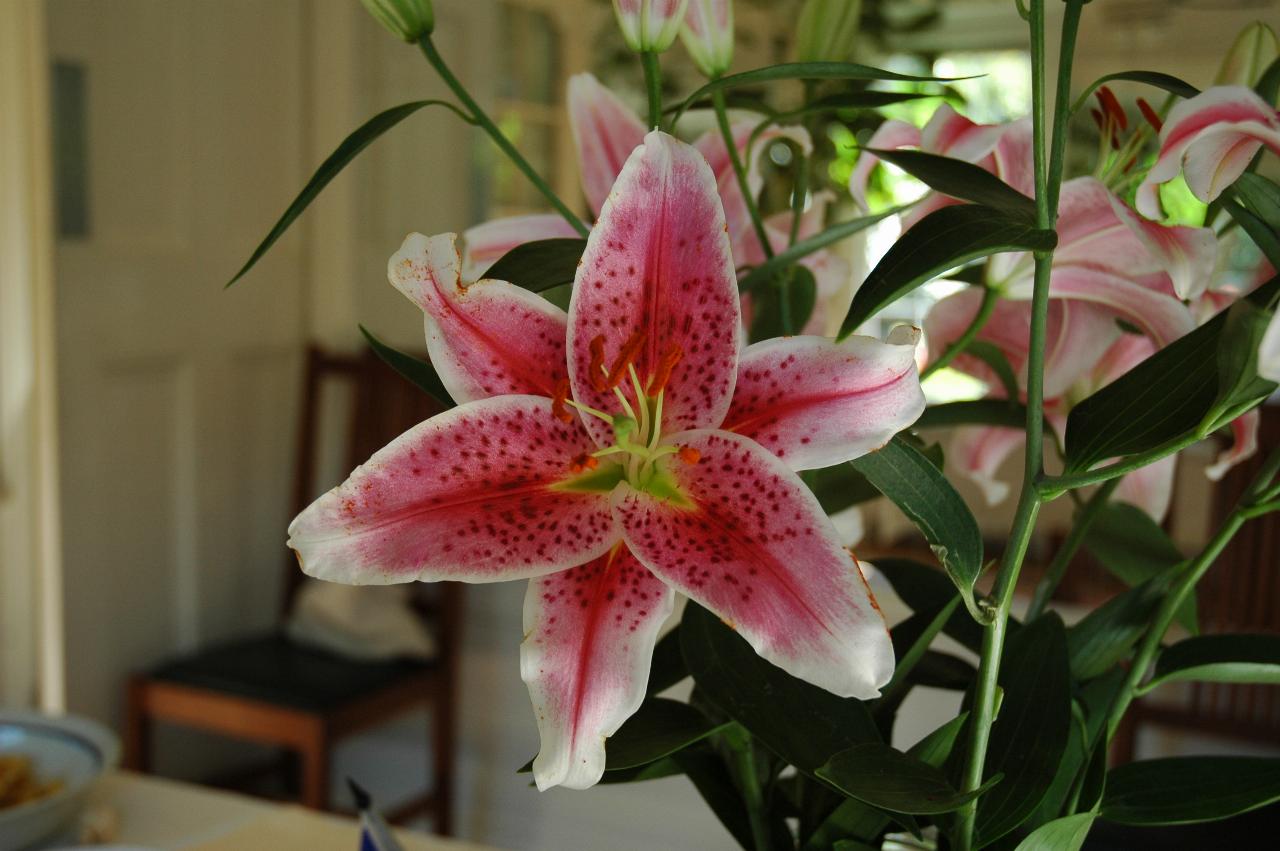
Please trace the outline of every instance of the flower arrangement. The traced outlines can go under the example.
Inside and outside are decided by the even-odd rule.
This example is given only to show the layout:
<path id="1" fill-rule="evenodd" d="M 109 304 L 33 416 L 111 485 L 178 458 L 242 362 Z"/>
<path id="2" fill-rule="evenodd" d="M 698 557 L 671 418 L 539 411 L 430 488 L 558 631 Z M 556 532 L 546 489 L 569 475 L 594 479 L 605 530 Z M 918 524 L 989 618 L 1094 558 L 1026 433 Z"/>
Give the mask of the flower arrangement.
<path id="1" fill-rule="evenodd" d="M 292 521 L 289 540 L 306 574 L 343 583 L 528 580 L 520 670 L 531 696 L 542 746 L 528 767 L 539 790 L 686 775 L 745 849 L 878 848 L 891 839 L 913 847 L 1079 849 L 1097 819 L 1136 825 L 1214 821 L 1280 800 L 1280 760 L 1249 757 L 1163 758 L 1107 769 L 1108 746 L 1135 697 L 1167 681 L 1280 682 L 1280 641 L 1274 635 L 1198 636 L 1186 601 L 1245 522 L 1280 508 L 1280 449 L 1274 449 L 1232 513 L 1199 554 L 1184 559 L 1161 532 L 1178 452 L 1223 430 L 1232 436 L 1211 477 L 1256 451 L 1257 409 L 1280 381 L 1280 187 L 1257 171 L 1265 152 L 1280 154 L 1276 36 L 1259 24 L 1240 37 L 1214 86 L 1203 91 L 1164 73 L 1121 71 L 1073 92 L 1072 55 L 1085 0 L 1065 0 L 1057 79 L 1046 76 L 1045 0 L 1019 2 L 1031 43 L 1032 115 L 1005 125 L 977 125 L 944 101 L 923 126 L 884 120 L 861 151 L 846 190 L 859 214 L 838 222 L 811 171 L 814 120 L 944 93 L 944 79 L 905 75 L 847 61 L 860 3 L 807 0 L 799 19 L 795 62 L 728 75 L 734 43 L 730 0 L 613 0 L 625 43 L 639 55 L 649 110 L 643 120 L 587 73 L 569 80 L 568 101 L 589 218 L 555 195 L 455 77 L 431 41 L 436 16 L 429 0 L 362 0 L 381 24 L 422 52 L 457 100 L 413 102 L 373 117 L 328 159 L 239 273 L 243 275 L 347 162 L 412 112 L 438 105 L 483 130 L 545 197 L 552 212 L 484 223 L 456 235 L 410 235 L 388 264 L 389 281 L 424 313 L 428 363 L 368 339 L 385 360 L 449 409 L 400 436 Z M 890 629 L 827 513 L 883 494 L 916 524 L 942 569 L 897 558 L 876 563 L 914 613 Z M 1069 628 L 1047 604 L 1093 523 L 1117 517 L 1141 552 L 1175 552 L 1173 559 L 1135 556 L 1128 590 Z M 954 427 L 948 459 L 996 502 L 1014 488 L 996 476 L 1001 461 L 1021 448 L 1025 464 L 1005 553 L 989 565 L 973 514 L 942 473 L 941 453 L 911 429 Z M 1042 505 L 1066 495 L 1077 504 L 1074 525 L 1019 618 L 1013 593 Z M 903 698 L 919 684 L 963 691 L 963 712 L 904 751 L 888 745 Z M 883 340 L 855 334 L 868 319 L 924 284 L 956 269 L 966 286 L 933 306 L 921 330 L 901 325 Z M 838 242 L 890 216 L 901 216 L 903 234 L 850 294 Z M 905 207 L 868 211 L 865 187 L 882 162 L 916 176 L 930 191 Z M 769 142 L 793 149 L 789 207 L 761 210 L 761 153 Z M 675 104 L 662 100 L 660 58 L 679 39 L 708 82 Z M 1101 140 L 1092 175 L 1065 178 L 1067 123 L 1088 110 Z M 986 397 L 926 406 L 920 381 L 948 366 L 984 382 Z M 785 112 L 729 112 L 729 96 L 800 80 L 805 99 Z M 1245 285 L 1221 274 L 1225 240 L 1255 246 Z M 687 110 L 709 108 L 716 127 L 693 140 L 676 133 Z M 974 651 L 977 667 L 930 649 L 943 633 Z M 1150 89 L 1130 115 L 1110 87 L 1121 81 Z M 658 696 L 692 677 L 688 699 Z M 662 634 L 679 597 L 686 601 L 677 626 Z M 1176 618 L 1193 636 L 1167 644 Z"/>

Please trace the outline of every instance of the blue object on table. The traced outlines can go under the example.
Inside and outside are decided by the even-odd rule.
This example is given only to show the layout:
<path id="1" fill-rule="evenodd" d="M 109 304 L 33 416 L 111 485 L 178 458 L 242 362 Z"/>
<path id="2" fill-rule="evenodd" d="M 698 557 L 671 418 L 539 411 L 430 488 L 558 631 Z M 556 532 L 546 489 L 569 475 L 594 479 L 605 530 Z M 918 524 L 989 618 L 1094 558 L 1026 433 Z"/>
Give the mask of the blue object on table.
<path id="1" fill-rule="evenodd" d="M 404 851 L 392 836 L 388 826 L 382 816 L 372 808 L 371 796 L 349 777 L 347 783 L 355 799 L 360 815 L 361 829 L 359 851 Z"/>

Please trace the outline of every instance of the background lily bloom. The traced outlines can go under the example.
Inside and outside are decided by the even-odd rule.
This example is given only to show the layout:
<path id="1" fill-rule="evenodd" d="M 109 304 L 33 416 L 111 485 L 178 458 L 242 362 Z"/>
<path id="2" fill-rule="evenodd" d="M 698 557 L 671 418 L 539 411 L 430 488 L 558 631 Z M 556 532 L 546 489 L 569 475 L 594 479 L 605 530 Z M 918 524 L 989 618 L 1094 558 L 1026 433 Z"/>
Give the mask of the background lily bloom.
<path id="1" fill-rule="evenodd" d="M 732 0 L 690 0 L 680 35 L 686 49 L 695 63 L 704 74 L 710 78 L 718 77 L 728 70 L 732 61 L 734 42 L 733 9 Z"/>
<path id="2" fill-rule="evenodd" d="M 1196 96 L 1180 102 L 1173 107 L 1161 130 L 1158 157 L 1137 192 L 1137 208 L 1148 217 L 1159 218 L 1161 214 L 1158 186 L 1184 173 L 1188 186 L 1196 197 L 1207 203 L 1215 199 L 1243 173 L 1252 159 L 1264 145 L 1280 155 L 1280 119 L 1275 108 L 1245 86 L 1219 86 L 1210 88 Z"/>
<path id="3" fill-rule="evenodd" d="M 687 0 L 614 0 L 613 4 L 617 20 L 625 42 L 629 48 L 635 51 L 663 52 L 671 46 L 684 19 Z"/>
<path id="4" fill-rule="evenodd" d="M 841 547 L 830 521 L 794 471 L 846 461 L 880 446 L 923 411 L 912 338 L 897 346 L 857 336 L 840 344 L 814 336 L 775 339 L 740 350 L 740 320 L 735 276 L 715 174 L 697 149 L 655 130 L 630 154 L 588 240 L 568 314 L 510 283 L 487 280 L 463 287 L 453 236 L 410 236 L 388 265 L 391 281 L 423 309 L 432 362 L 459 405 L 403 434 L 292 522 L 289 539 L 307 573 L 321 578 L 358 584 L 448 579 L 481 582 L 529 577 L 520 670 L 530 690 L 543 746 L 533 766 L 537 786 L 587 787 L 599 781 L 605 766 L 605 741 L 643 701 L 654 642 L 679 590 L 733 625 L 761 656 L 803 679 L 844 696 L 873 697 L 893 673 L 893 650 L 882 618 L 853 558 Z"/>
<path id="5" fill-rule="evenodd" d="M 1258 374 L 1268 380 L 1280 382 L 1280 319 L 1273 317 L 1269 324 L 1261 342 L 1258 357 Z"/>

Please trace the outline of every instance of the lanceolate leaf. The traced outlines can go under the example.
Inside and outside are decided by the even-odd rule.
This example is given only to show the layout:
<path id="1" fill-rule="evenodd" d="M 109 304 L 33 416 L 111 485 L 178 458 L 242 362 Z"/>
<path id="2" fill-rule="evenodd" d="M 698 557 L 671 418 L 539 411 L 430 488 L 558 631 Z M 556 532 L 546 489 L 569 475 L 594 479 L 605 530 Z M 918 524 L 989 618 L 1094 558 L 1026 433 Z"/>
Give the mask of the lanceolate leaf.
<path id="1" fill-rule="evenodd" d="M 864 81 L 885 80 L 915 82 L 930 82 L 951 81 L 950 78 L 906 75 L 857 63 L 829 62 L 804 62 L 779 64 L 741 73 L 724 76 L 705 85 L 691 94 L 676 108 L 673 123 L 693 104 L 707 98 L 715 92 L 756 85 L 782 80 L 829 79 L 857 80 Z"/>
<path id="2" fill-rule="evenodd" d="M 722 759 L 713 751 L 694 748 L 681 752 L 674 759 L 691 781 L 710 809 L 743 849 L 752 849 L 754 845 L 748 814 L 744 803 Z"/>
<path id="3" fill-rule="evenodd" d="M 1178 757 L 1137 762 L 1118 767 L 1109 774 L 1101 814 L 1104 819 L 1128 825 L 1167 825 L 1214 821 L 1243 813 L 1280 800 L 1280 759 L 1252 757 Z"/>
<path id="4" fill-rule="evenodd" d="M 243 266 L 227 284 L 232 285 L 251 269 L 329 183 L 365 148 L 385 132 L 422 108 L 435 105 L 446 107 L 468 123 L 475 123 L 454 105 L 441 100 L 422 100 L 396 106 L 377 114 L 347 137 L 329 157 L 324 161 Z"/>
<path id="5" fill-rule="evenodd" d="M 534 292 L 540 292 L 573 282 L 578 265 L 586 245 L 586 240 L 577 238 L 552 238 L 524 243 L 510 250 L 485 271 L 483 278 L 506 281 Z"/>
<path id="6" fill-rule="evenodd" d="M 1064 625 L 1056 613 L 1045 614 L 1012 636 L 999 673 L 999 684 L 1005 694 L 988 745 L 987 774 L 1002 773 L 1006 780 L 979 801 L 977 820 L 978 847 L 991 843 L 1019 826 L 1033 812 L 1052 785 L 1069 738 L 1071 689 Z"/>
<path id="7" fill-rule="evenodd" d="M 968 717 L 968 711 L 961 713 L 932 732 L 908 749 L 908 754 L 940 770 L 952 751 L 956 741 Z"/>
<path id="8" fill-rule="evenodd" d="M 981 340 L 975 340 L 969 344 L 965 350 L 966 354 L 979 358 L 994 372 L 1001 383 L 1006 395 L 1006 400 L 1017 400 L 1020 395 L 1017 379 L 1007 357 L 995 344 Z M 1024 420 L 1017 425 L 1025 427 L 1025 413 Z M 1011 404 L 1006 401 L 1006 405 Z"/>
<path id="9" fill-rule="evenodd" d="M 1098 513 L 1089 529 L 1084 542 L 1086 548 L 1110 572 L 1131 588 L 1171 570 L 1185 559 L 1183 555 L 1164 532 L 1146 512 L 1128 503 L 1110 502 Z M 1179 611 L 1178 619 L 1192 633 L 1198 632 L 1198 624 L 1195 595 L 1191 594 Z"/>
<path id="10" fill-rule="evenodd" d="M 940 471 L 921 453 L 900 437 L 896 437 L 881 449 L 853 461 L 852 465 L 909 517 L 921 531 L 961 594 L 961 598 L 975 619 L 981 619 L 973 594 L 973 588 L 982 568 L 982 539 L 976 521 L 964 502 Z"/>
<path id="11" fill-rule="evenodd" d="M 1118 595 L 1090 613 L 1068 630 L 1068 644 L 1071 674 L 1081 680 L 1100 676 L 1129 654 L 1131 648 L 1145 630 L 1168 584 L 1170 574 L 1166 573 L 1154 577 Z"/>
<path id="12" fill-rule="evenodd" d="M 816 774 L 850 796 L 873 806 L 896 813 L 917 814 L 937 814 L 955 810 L 1000 782 L 1000 776 L 991 777 L 982 787 L 969 793 L 960 793 L 952 787 L 941 770 L 882 743 L 863 743 L 839 753 L 817 770 Z"/>
<path id="13" fill-rule="evenodd" d="M 885 150 L 866 148 L 866 152 L 899 167 L 937 191 L 958 199 L 1030 216 L 1035 214 L 1035 201 L 1019 192 L 991 173 L 974 164 L 949 157 L 913 150 Z"/>
<path id="14" fill-rule="evenodd" d="M 841 327 L 839 337 L 845 338 L 879 310 L 940 274 L 970 261 L 996 253 L 1025 250 L 1048 250 L 1056 245 L 1056 233 L 1036 229 L 1034 220 L 1027 215 L 975 204 L 964 204 L 945 207 L 926 216 L 902 235 L 871 272 L 858 290 Z"/>
<path id="15" fill-rule="evenodd" d="M 834 466 L 808 472 L 804 475 L 805 481 L 818 499 L 827 514 L 834 514 L 855 505 L 879 497 L 880 493 L 862 474 L 853 468 L 851 464 L 846 462 Z"/>
<path id="16" fill-rule="evenodd" d="M 759 137 L 769 126 L 791 122 L 809 115 L 846 110 L 872 109 L 907 101 L 940 96 L 913 92 L 890 92 L 866 90 L 862 91 L 838 93 L 821 97 L 799 108 L 769 116 L 754 128 L 748 144 L 753 145 Z"/>
<path id="17" fill-rule="evenodd" d="M 894 590 L 913 612 L 921 612 L 936 609 L 957 596 L 956 588 L 939 569 L 907 559 L 884 558 L 875 560 L 875 567 L 888 579 Z M 943 629 L 945 633 L 975 653 L 979 652 L 983 638 L 982 628 L 965 612 L 955 612 Z M 1010 619 L 1010 630 L 1018 629 L 1017 621 Z"/>
<path id="18" fill-rule="evenodd" d="M 777 274 L 799 260 L 840 240 L 862 231 L 884 219 L 903 211 L 906 207 L 896 207 L 875 214 L 836 224 L 807 239 L 799 241 L 753 269 L 739 280 L 739 291 L 743 293 L 751 292 L 775 278 Z"/>
<path id="19" fill-rule="evenodd" d="M 657 642 L 654 649 L 647 692 L 651 696 L 673 686 L 689 676 L 680 644 L 679 624 Z"/>
<path id="20" fill-rule="evenodd" d="M 1080 94 L 1072 108 L 1072 112 L 1077 112 L 1092 94 L 1103 85 L 1116 81 L 1125 81 L 1141 83 L 1158 88 L 1183 98 L 1190 98 L 1200 93 L 1199 89 L 1172 75 L 1158 72 L 1135 70 L 1108 74 L 1095 81 Z"/>
<path id="21" fill-rule="evenodd" d="M 1080 851 L 1096 817 L 1095 813 L 1085 812 L 1061 818 L 1041 825 L 1018 844 L 1015 851 Z"/>
<path id="22" fill-rule="evenodd" d="M 1264 634 L 1226 634 L 1200 636 L 1184 640 L 1163 650 L 1157 660 L 1154 675 L 1143 691 L 1171 681 L 1199 681 L 1280 685 L 1280 635 Z"/>
<path id="23" fill-rule="evenodd" d="M 1259 347 L 1272 315 L 1246 300 L 1240 300 L 1228 309 L 1226 322 L 1217 355 L 1218 375 L 1218 395 L 1210 415 L 1215 420 L 1246 405 L 1265 399 L 1276 390 L 1276 383 L 1259 377 L 1257 373 L 1257 362 Z"/>
<path id="24" fill-rule="evenodd" d="M 927 407 L 913 427 L 921 429 L 971 424 L 994 425 L 1016 428 L 1024 428 L 1026 421 L 1026 408 L 1019 403 L 1011 403 L 1005 400 L 986 399 L 981 400 L 946 403 Z"/>
<path id="25" fill-rule="evenodd" d="M 712 614 L 691 602 L 685 610 L 680 630 L 685 659 L 701 693 L 710 702 L 743 725 L 768 748 L 799 769 L 811 772 L 835 753 L 860 742 L 879 740 L 879 734 L 863 702 L 841 698 L 789 675 L 759 657 L 747 642 Z"/>
<path id="26" fill-rule="evenodd" d="M 756 292 L 753 297 L 754 315 L 750 331 L 750 341 L 755 342 L 789 334 L 782 321 L 784 296 L 786 300 L 786 308 L 791 318 L 790 334 L 797 333 L 809 319 L 816 303 L 816 282 L 813 274 L 807 267 L 797 264 L 779 275 L 779 279 L 770 286 Z"/>
<path id="27" fill-rule="evenodd" d="M 384 343 L 363 326 L 359 326 L 361 332 L 376 355 L 403 377 L 424 391 L 446 409 L 453 407 L 454 403 L 433 367 L 430 363 L 399 351 Z"/>

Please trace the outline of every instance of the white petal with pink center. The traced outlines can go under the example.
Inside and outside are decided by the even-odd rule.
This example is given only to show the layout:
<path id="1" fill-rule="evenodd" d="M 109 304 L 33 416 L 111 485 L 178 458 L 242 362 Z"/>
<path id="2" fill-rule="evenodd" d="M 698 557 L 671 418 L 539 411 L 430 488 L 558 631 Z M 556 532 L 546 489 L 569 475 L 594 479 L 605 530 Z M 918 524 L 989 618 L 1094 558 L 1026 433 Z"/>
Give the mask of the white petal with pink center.
<path id="1" fill-rule="evenodd" d="M 356 584 L 386 584 L 419 580 L 497 581 L 540 575 L 583 563 L 606 553 L 618 540 L 607 492 L 572 489 L 576 478 L 568 461 L 595 448 L 578 422 L 564 423 L 553 416 L 551 399 L 519 395 L 480 400 L 448 410 L 411 429 L 380 450 L 345 481 L 305 509 L 289 526 L 289 541 L 306 573 L 321 579 Z"/>
<path id="2" fill-rule="evenodd" d="M 695 430 L 672 436 L 672 440 L 699 453 L 696 464 L 672 462 L 669 468 L 682 497 L 665 500 L 622 485 L 614 492 L 614 508 L 628 545 L 637 558 L 664 581 L 718 615 L 743 636 L 762 657 L 797 677 L 843 696 L 873 699 L 893 672 L 893 650 L 883 618 L 852 556 L 839 545 L 836 531 L 815 498 L 792 471 L 753 440 L 719 430 Z"/>
<path id="3" fill-rule="evenodd" d="M 815 469 L 851 460 L 883 446 L 894 434 L 916 421 L 926 406 L 914 359 L 919 331 L 890 344 L 867 337 L 853 336 L 840 343 L 821 337 L 775 338 L 751 345 L 743 351 L 739 361 L 737 387 L 722 428 L 754 439 L 794 470 Z"/>
<path id="4" fill-rule="evenodd" d="M 483 280 L 464 287 L 459 276 L 459 259 L 453 233 L 429 237 L 412 233 L 389 262 L 388 273 L 391 283 L 424 311 L 427 346 L 432 363 L 451 396 L 460 403 L 506 394 L 533 394 L 551 397 L 564 374 L 566 319 L 565 313 L 538 295 L 503 281 Z"/>
<path id="5" fill-rule="evenodd" d="M 605 769 L 606 741 L 639 707 L 646 693 L 653 650 L 659 630 L 673 609 L 674 593 L 619 544 L 602 556 L 578 567 L 531 580 L 524 603 L 524 640 L 521 646 L 521 677 L 528 684 L 542 745 L 532 767 L 539 790 L 558 785 L 584 790 L 599 781 Z"/>

